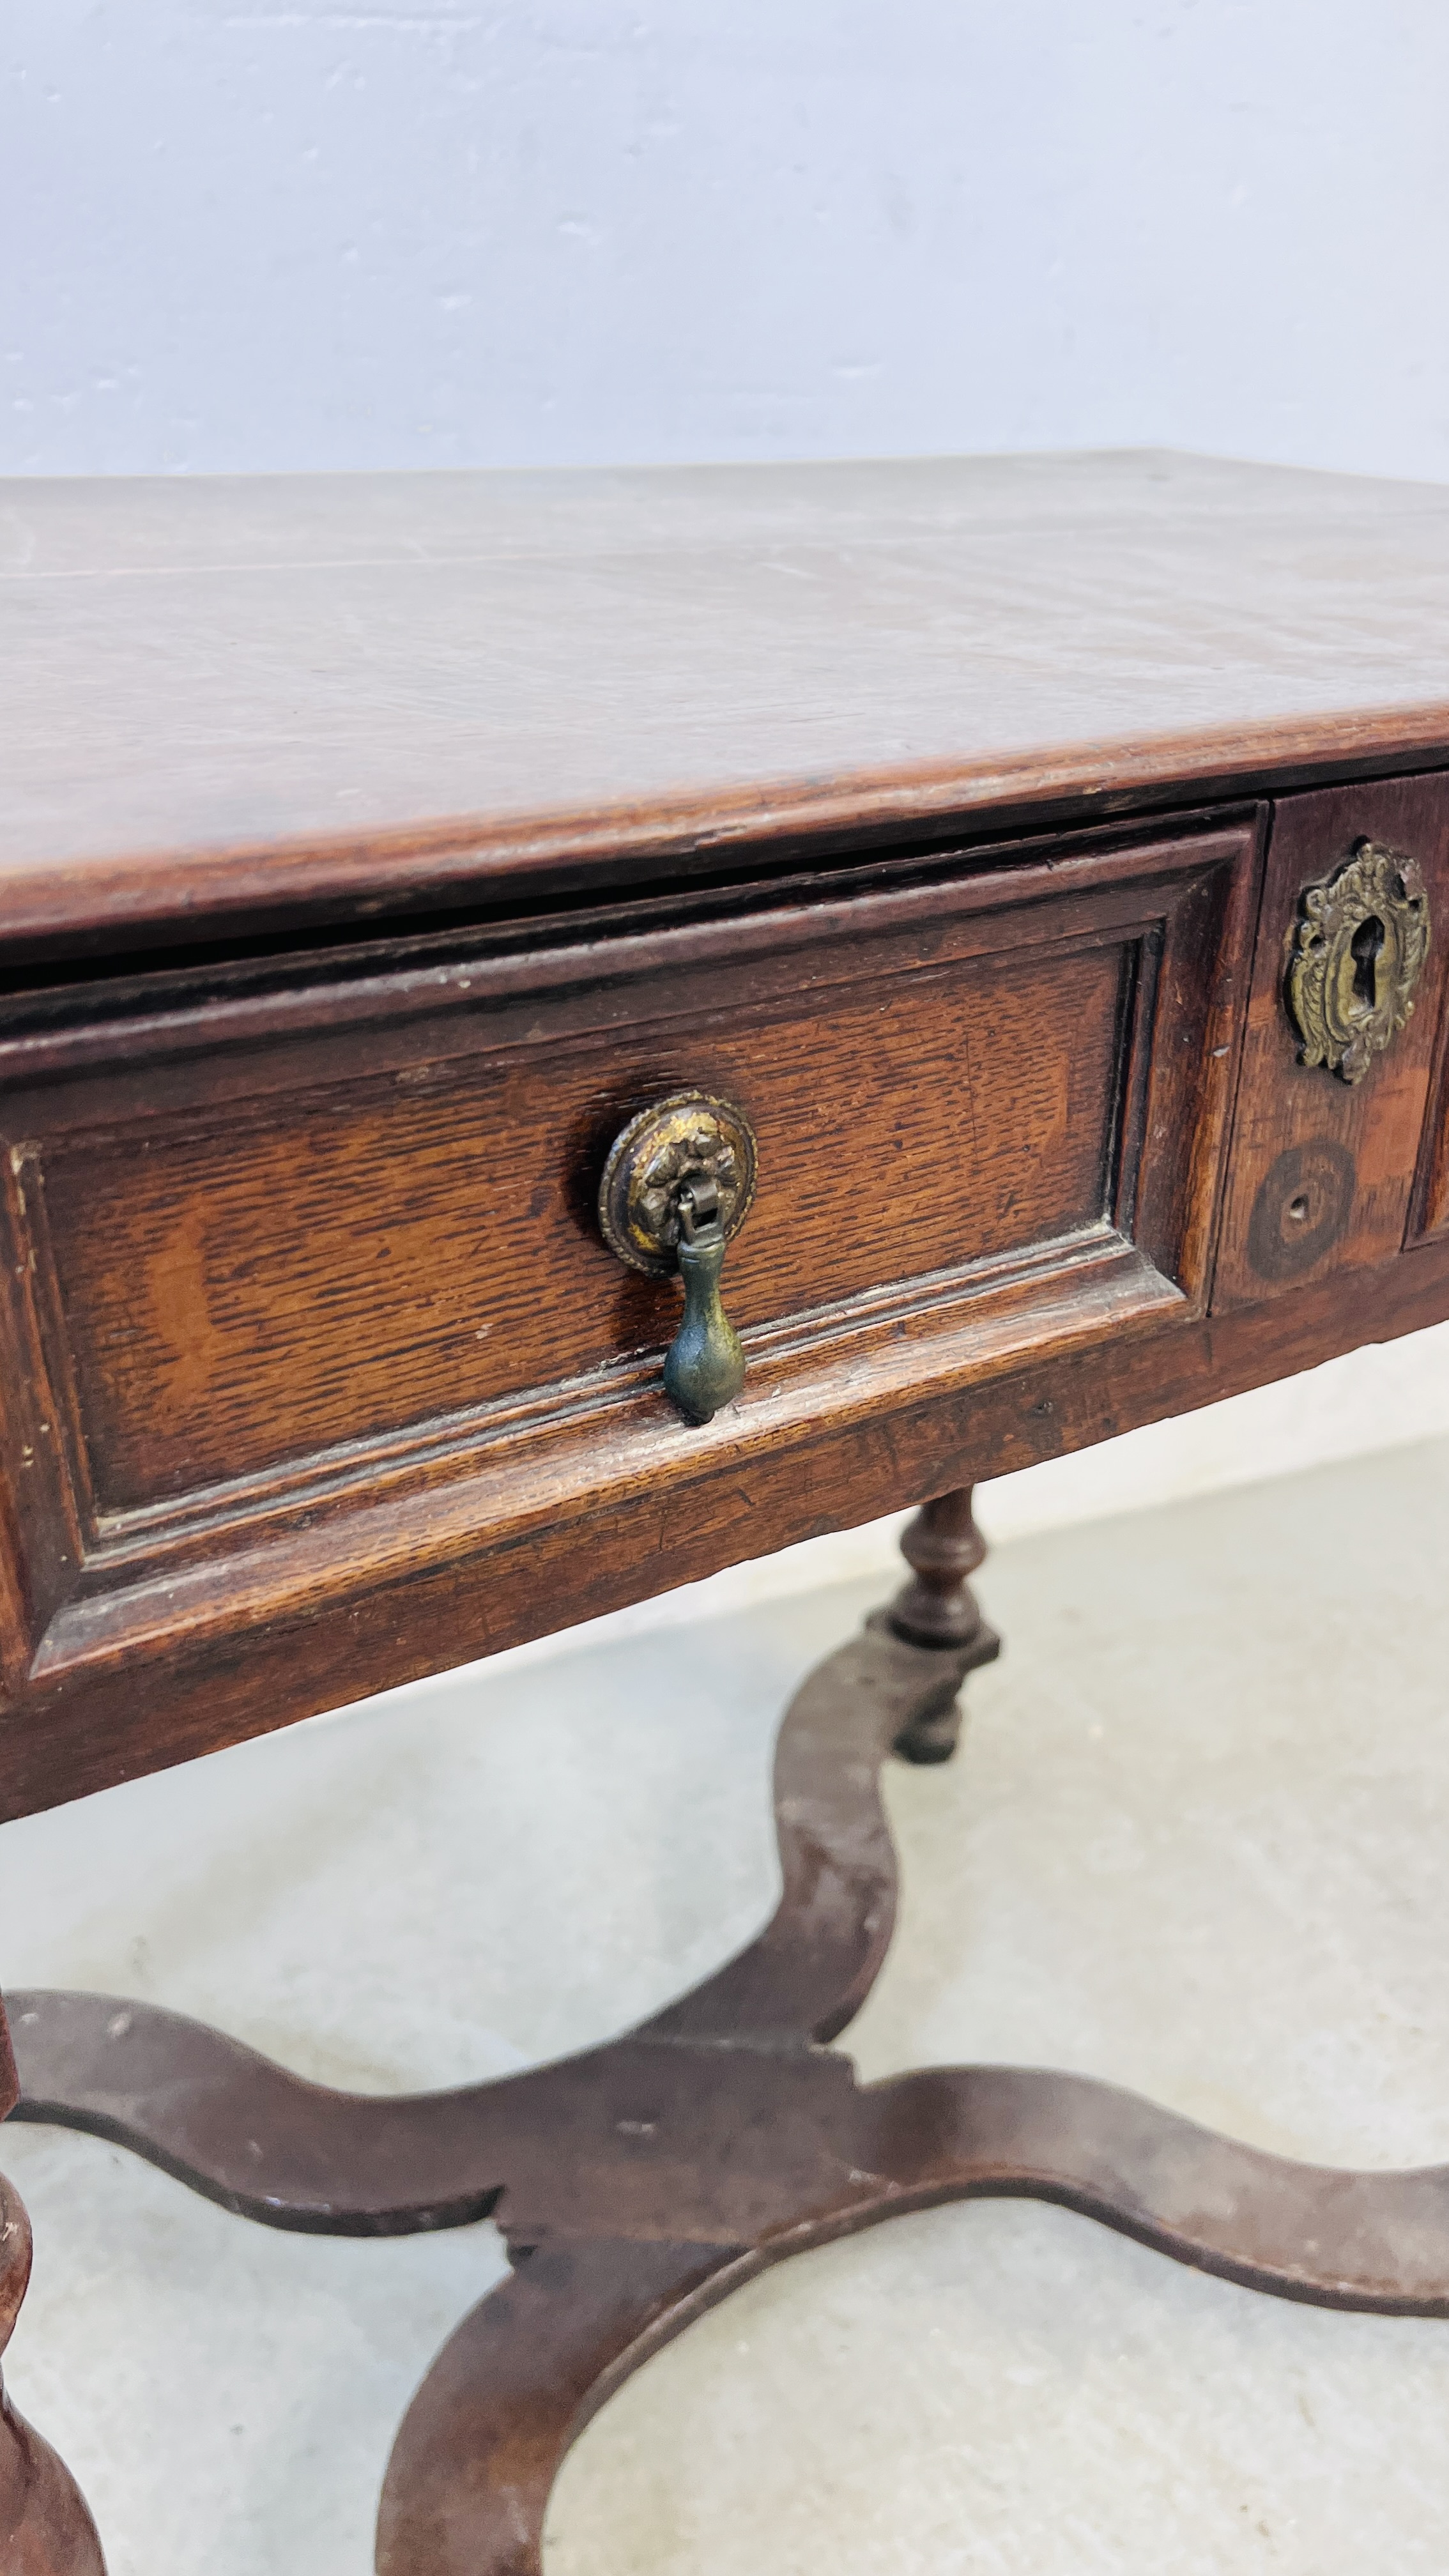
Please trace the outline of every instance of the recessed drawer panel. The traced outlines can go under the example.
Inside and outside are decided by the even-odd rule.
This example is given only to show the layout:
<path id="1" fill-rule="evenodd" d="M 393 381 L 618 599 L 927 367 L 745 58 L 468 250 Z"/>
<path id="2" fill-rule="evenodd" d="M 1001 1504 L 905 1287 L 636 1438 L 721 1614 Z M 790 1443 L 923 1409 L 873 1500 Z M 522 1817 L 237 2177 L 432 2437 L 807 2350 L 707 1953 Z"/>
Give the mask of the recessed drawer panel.
<path id="1" fill-rule="evenodd" d="M 1257 841 L 1252 818 L 1230 828 L 1043 852 L 919 880 L 681 919 L 655 913 L 327 961 L 271 962 L 192 999 L 176 978 L 103 1020 L 78 1007 L 3 1045 L 16 1333 L 39 1409 L 19 1430 L 36 1508 L 16 1580 L 27 1659 L 113 1652 L 159 1620 L 266 1616 L 271 1578 L 304 1563 L 314 1595 L 376 1582 L 410 1513 L 408 1548 L 462 1550 L 477 1532 L 642 1478 L 669 1483 L 830 1418 L 884 1416 L 901 1400 L 1146 1316 L 1202 1308 L 1250 941 Z M 728 1301 L 749 1361 L 743 1397 L 702 1430 L 682 1423 L 660 1392 L 660 1358 L 679 1320 L 678 1284 L 625 1270 L 601 1240 L 595 1197 L 611 1139 L 639 1106 L 688 1084 L 741 1103 L 759 1139 L 758 1196 L 728 1259 Z"/>
<path id="2" fill-rule="evenodd" d="M 1229 1193 L 1213 1298 L 1215 1310 L 1256 1302 L 1297 1284 L 1391 1257 L 1415 1229 L 1415 1173 L 1429 1145 L 1426 1120 L 1449 955 L 1449 779 L 1436 775 L 1288 796 L 1274 811 L 1231 1156 Z"/>
<path id="3" fill-rule="evenodd" d="M 669 1340 L 676 1289 L 624 1273 L 602 1245 L 578 1179 L 593 1167 L 593 1133 L 641 1094 L 702 1070 L 706 1087 L 746 1098 L 762 1148 L 759 1198 L 730 1263 L 731 1309 L 747 1330 L 969 1261 L 996 1261 L 1103 1220 L 1134 941 L 906 966 L 889 943 L 829 996 L 737 993 L 726 1011 L 699 990 L 688 1025 L 545 1032 L 553 1012 L 498 1046 L 480 1015 L 476 1046 L 418 1069 L 359 1066 L 354 1080 L 238 1099 L 229 1110 L 59 1141 L 45 1157 L 44 1206 L 98 1511 L 121 1511 L 347 1443 L 601 1371 Z M 670 996 L 639 995 L 641 1015 Z"/>

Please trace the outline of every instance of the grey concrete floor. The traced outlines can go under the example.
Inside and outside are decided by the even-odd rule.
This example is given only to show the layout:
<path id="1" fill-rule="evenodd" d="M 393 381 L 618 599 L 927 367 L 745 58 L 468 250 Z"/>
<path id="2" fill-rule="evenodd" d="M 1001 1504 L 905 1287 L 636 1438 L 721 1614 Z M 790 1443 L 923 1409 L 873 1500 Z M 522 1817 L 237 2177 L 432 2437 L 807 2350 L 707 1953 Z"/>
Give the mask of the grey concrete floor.
<path id="1" fill-rule="evenodd" d="M 1010 2060 L 1091 2070 L 1281 2152 L 1376 2166 L 1449 2159 L 1449 1878 L 1449 1440 L 1019 1542 L 992 1558 L 980 1587 L 1009 1651 L 971 1686 L 971 1729 L 951 1770 L 890 1775 L 906 1894 L 893 1957 L 847 2042 L 867 2077 L 923 2062 Z M 1449 2324 L 1328 2315 L 1195 2276 L 1066 2212 L 1007 2203 L 918 2215 L 781 2267 L 690 2331 L 608 2404 L 565 2466 L 551 2509 L 548 2576 L 843 2576 L 1249 2570 L 1291 2576 L 1449 2568 Z M 542 2060 L 625 2026 L 726 1956 L 767 1915 L 776 1885 L 766 1783 L 776 1713 L 807 1665 L 847 1634 L 880 1587 L 850 1586 L 771 1603 L 688 1636 L 668 1629 L 523 1668 L 484 1669 L 0 1831 L 0 1954 L 8 1983 L 85 1983 L 206 2015 L 318 2079 L 385 2089 L 458 2081 Z M 0 2152 L 33 2211 L 38 2263 L 8 2372 L 17 2401 L 61 2443 L 93 2501 L 117 2576 L 365 2576 L 375 2498 L 394 2424 L 437 2344 L 502 2269 L 493 2230 L 378 2244 L 304 2240 L 247 2227 L 99 2142 L 10 2127 Z"/>

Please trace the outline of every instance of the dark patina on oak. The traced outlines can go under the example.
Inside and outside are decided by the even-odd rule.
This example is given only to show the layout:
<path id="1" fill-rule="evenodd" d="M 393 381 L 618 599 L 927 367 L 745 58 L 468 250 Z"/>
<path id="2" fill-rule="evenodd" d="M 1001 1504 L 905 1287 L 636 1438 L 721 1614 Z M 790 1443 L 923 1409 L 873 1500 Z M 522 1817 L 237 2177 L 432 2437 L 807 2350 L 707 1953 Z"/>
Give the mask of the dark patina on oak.
<path id="1" fill-rule="evenodd" d="M 622 2039 L 536 2072 L 451 2092 L 405 2098 L 346 2095 L 307 2083 L 235 2041 L 159 2008 L 78 1993 L 12 1996 L 27 2119 L 59 2121 L 130 2147 L 240 2216 L 292 2230 L 363 2235 L 417 2232 L 497 2215 L 515 2272 L 465 2319 L 437 2358 L 402 2424 L 384 2486 L 376 2544 L 379 2576 L 539 2576 L 546 2500 L 563 2452 L 610 2392 L 659 2345 L 768 2264 L 890 2217 L 950 2200 L 1015 2194 L 1055 2201 L 1243 2285 L 1329 2306 L 1400 2314 L 1449 2315 L 1449 2167 L 1393 2175 L 1310 2168 L 1240 2145 L 1092 2079 L 1017 2068 L 934 2069 L 862 2088 L 831 2042 L 848 2026 L 883 1963 L 893 1926 L 897 1874 L 876 1782 L 892 1746 L 937 1761 L 967 1672 L 997 1651 L 963 1580 L 982 1554 L 965 1493 L 936 1504 L 907 1539 L 916 1574 L 892 1608 L 809 1676 L 783 1720 L 773 1785 L 784 1892 L 766 1931 L 705 1983 Z M 965 1631 L 955 1642 L 916 1643 L 919 1624 Z"/>
<path id="2" fill-rule="evenodd" d="M 90 2514 L 65 2465 L 12 2404 L 0 2378 L 0 2567 L 6 2576 L 104 2576 L 101 2549 Z M 5 2353 L 25 2295 L 31 2268 L 31 2237 L 27 2214 L 12 2186 L 0 2174 L 0 2357 Z M 4 2009 L 0 2004 L 0 2121 L 14 2109 L 20 2091 Z"/>
<path id="3" fill-rule="evenodd" d="M 1175 458 L 1099 457 L 622 476 L 474 476 L 11 488 L 5 599 L 18 613 L 0 813 L 0 1817 L 19 1816 L 909 1502 L 911 1585 L 794 1703 L 780 1745 L 781 1915 L 739 1961 L 616 2047 L 500 2085 L 387 2104 L 328 2094 L 173 2016 L 84 1997 L 14 1997 L 27 2111 L 122 2139 L 237 2211 L 282 2226 L 368 2231 L 459 2224 L 496 2206 L 521 2269 L 453 2338 L 403 2428 L 383 2504 L 379 2564 L 392 2576 L 531 2569 L 548 2482 L 571 2429 L 652 2343 L 769 2259 L 927 2200 L 997 2189 L 1046 2193 L 1245 2283 L 1333 2303 L 1439 2313 L 1449 2273 L 1443 2175 L 1351 2177 L 1280 2164 L 1080 2079 L 973 2068 L 860 2089 L 830 2048 L 880 1966 L 894 1891 L 874 1765 L 950 1755 L 961 1679 L 998 1649 L 968 1587 L 981 1553 L 966 1488 L 994 1475 L 1449 1316 L 1449 495 Z M 693 1428 L 660 1391 L 681 1315 L 677 1280 L 624 1271 L 599 1232 L 599 1187 L 620 1130 L 681 1091 L 734 1103 L 759 1145 L 756 1204 L 728 1259 L 730 1346 L 697 1279 Z M 24 2576 L 93 2576 L 95 2539 L 59 2463 L 10 2415 L 0 2420 L 0 2527 Z M 29 2234 L 7 2202 L 0 2342 L 23 2286 Z"/>

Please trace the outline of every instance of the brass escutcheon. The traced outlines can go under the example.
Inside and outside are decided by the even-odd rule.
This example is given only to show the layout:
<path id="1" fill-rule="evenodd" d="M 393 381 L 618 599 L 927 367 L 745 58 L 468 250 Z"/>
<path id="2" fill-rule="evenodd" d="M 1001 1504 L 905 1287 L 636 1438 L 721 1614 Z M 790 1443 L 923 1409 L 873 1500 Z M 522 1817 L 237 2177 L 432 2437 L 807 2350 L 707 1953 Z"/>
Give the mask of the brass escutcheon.
<path id="1" fill-rule="evenodd" d="M 727 1243 L 743 1223 L 753 1198 L 757 1165 L 756 1138 L 740 1108 L 699 1091 L 679 1091 L 640 1111 L 615 1138 L 605 1165 L 597 1201 L 602 1238 L 621 1261 L 650 1276 L 679 1273 L 685 1289 L 685 1314 L 664 1363 L 665 1389 L 688 1420 L 700 1425 L 740 1392 L 745 1370 L 744 1351 L 720 1301 L 720 1276 Z"/>
<path id="2" fill-rule="evenodd" d="M 1350 1085 L 1358 1083 L 1413 1013 L 1415 991 L 1430 945 L 1428 893 L 1415 861 L 1365 838 L 1333 876 L 1301 893 L 1298 916 L 1289 934 L 1284 1000 L 1300 1042 L 1299 1061 L 1306 1066 L 1322 1065 Z"/>

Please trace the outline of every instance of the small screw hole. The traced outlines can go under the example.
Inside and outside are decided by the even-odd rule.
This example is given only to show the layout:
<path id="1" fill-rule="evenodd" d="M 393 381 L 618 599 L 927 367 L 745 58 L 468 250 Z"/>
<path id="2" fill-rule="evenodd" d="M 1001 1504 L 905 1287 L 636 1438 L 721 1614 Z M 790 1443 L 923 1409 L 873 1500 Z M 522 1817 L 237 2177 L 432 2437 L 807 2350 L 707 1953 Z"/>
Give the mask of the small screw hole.
<path id="1" fill-rule="evenodd" d="M 1309 1212 L 1308 1198 L 1305 1193 L 1299 1192 L 1289 1201 L 1286 1213 L 1295 1223 L 1305 1222 Z"/>

